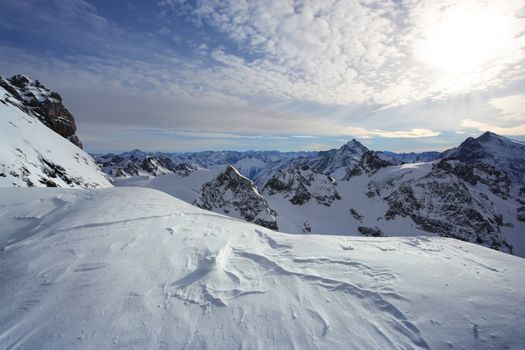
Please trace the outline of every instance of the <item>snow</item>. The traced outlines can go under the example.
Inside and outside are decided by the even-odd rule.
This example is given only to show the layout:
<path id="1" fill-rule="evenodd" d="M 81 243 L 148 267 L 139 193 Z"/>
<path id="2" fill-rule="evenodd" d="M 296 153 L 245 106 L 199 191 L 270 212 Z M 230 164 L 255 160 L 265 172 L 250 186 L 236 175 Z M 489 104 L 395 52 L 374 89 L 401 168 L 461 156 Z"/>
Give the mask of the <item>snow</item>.
<path id="1" fill-rule="evenodd" d="M 76 189 L 0 189 L 0 348 L 74 349 L 143 348 L 286 349 L 415 349 L 477 348 L 482 349 L 520 348 L 525 342 L 522 321 L 525 316 L 525 260 L 475 245 L 451 239 L 422 237 L 388 238 L 366 238 L 319 235 L 287 235 L 196 208 L 158 191 L 140 188 Z"/>
<path id="2" fill-rule="evenodd" d="M 112 185 L 106 175 L 101 172 L 92 158 L 82 150 L 44 125 L 36 118 L 25 113 L 14 105 L 3 101 L 11 95 L 4 89 L 0 87 L 0 139 L 2 143 L 0 150 L 0 177 L 0 187 L 29 186 L 28 182 L 34 186 L 46 186 L 41 180 L 50 179 L 59 187 L 107 187 Z M 66 182 L 63 178 L 50 176 L 46 171 L 53 171 L 46 162 L 62 167 L 69 178 L 76 180 L 71 183 Z M 15 103 L 14 99 L 9 99 Z"/>
<path id="3" fill-rule="evenodd" d="M 156 189 L 171 195 L 191 204 L 197 199 L 203 185 L 204 184 L 211 181 L 219 175 L 220 173 L 225 171 L 226 166 L 219 166 L 212 169 L 200 169 L 192 171 L 188 176 L 185 176 L 174 173 L 150 178 L 143 176 L 127 178 L 123 179 L 119 178 L 115 178 L 115 186 L 146 187 Z"/>

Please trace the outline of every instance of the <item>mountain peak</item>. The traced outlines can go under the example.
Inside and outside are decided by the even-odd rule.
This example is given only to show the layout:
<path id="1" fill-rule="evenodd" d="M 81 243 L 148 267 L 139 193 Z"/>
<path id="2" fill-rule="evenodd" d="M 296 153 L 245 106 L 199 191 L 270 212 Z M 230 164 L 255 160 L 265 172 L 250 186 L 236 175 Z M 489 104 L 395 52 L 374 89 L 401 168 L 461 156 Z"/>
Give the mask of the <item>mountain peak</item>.
<path id="1" fill-rule="evenodd" d="M 506 139 L 505 137 L 498 135 L 490 131 L 486 131 L 475 140 L 477 140 L 481 142 L 486 142 L 497 139 L 501 140 L 502 139 Z"/>
<path id="2" fill-rule="evenodd" d="M 353 139 L 349 141 L 343 146 L 347 146 L 351 148 L 358 148 L 365 149 L 366 147 L 360 143 L 360 142 L 355 139 Z"/>

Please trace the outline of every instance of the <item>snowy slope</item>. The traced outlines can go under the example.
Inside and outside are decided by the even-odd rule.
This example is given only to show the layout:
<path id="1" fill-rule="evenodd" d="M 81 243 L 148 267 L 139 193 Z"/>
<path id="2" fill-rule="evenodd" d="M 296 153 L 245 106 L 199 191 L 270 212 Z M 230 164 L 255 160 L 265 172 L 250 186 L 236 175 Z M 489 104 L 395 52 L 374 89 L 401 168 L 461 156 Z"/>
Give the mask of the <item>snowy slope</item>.
<path id="1" fill-rule="evenodd" d="M 92 158 L 82 150 L 44 125 L 39 119 L 23 111 L 23 106 L 0 86 L 0 187 L 20 187 L 47 186 L 70 187 L 107 187 L 112 185 L 108 177 L 102 173 Z"/>
<path id="2" fill-rule="evenodd" d="M 522 321 L 525 317 L 525 260 L 475 245 L 451 239 L 414 237 L 400 238 L 360 238 L 308 235 L 286 235 L 198 209 L 172 197 L 153 190 L 134 188 L 111 188 L 100 190 L 43 189 L 0 189 L 0 309 L 0 348 L 55 349 L 180 349 L 184 348 L 253 349 L 520 349 L 525 342 Z"/>

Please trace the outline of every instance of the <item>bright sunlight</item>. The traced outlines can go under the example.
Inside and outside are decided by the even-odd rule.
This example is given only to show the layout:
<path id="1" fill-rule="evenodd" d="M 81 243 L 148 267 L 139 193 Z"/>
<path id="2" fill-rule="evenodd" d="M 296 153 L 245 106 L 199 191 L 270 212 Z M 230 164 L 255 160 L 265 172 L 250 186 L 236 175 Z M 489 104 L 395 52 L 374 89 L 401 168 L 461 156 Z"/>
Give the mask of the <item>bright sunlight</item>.
<path id="1" fill-rule="evenodd" d="M 474 74 L 489 64 L 497 63 L 506 59 L 507 52 L 517 43 L 516 32 L 516 19 L 512 15 L 511 2 L 501 1 L 480 6 L 458 5 L 448 7 L 439 13 L 428 14 L 434 18 L 424 24 L 423 37 L 416 45 L 416 57 L 422 62 L 448 77 Z"/>

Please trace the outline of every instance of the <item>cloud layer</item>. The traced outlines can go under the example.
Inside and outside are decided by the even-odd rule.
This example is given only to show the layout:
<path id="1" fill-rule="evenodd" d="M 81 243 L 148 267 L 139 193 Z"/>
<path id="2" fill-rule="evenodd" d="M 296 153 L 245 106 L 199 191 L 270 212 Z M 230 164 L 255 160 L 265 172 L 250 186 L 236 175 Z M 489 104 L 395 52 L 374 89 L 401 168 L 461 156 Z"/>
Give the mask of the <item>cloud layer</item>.
<path id="1" fill-rule="evenodd" d="M 101 4 L 83 0 L 23 1 L 0 0 L 1 74 L 25 73 L 35 76 L 60 93 L 79 121 L 80 133 L 93 148 L 102 141 L 96 130 L 102 127 L 120 137 L 141 140 L 137 130 L 143 130 L 149 146 L 154 147 L 151 130 L 169 130 L 172 137 L 192 138 L 215 147 L 219 141 L 243 143 L 259 140 L 261 148 L 269 138 L 298 142 L 298 147 L 324 137 L 341 138 L 358 137 L 383 140 L 384 145 L 394 145 L 394 139 L 423 139 L 430 148 L 433 141 L 447 139 L 452 146 L 454 131 L 473 132 L 486 128 L 509 135 L 524 135 L 525 116 L 521 112 L 525 97 L 525 4 L 519 0 L 407 0 L 403 1 L 269 0 L 163 0 L 154 5 L 149 1 L 134 1 L 124 6 L 111 2 Z"/>

